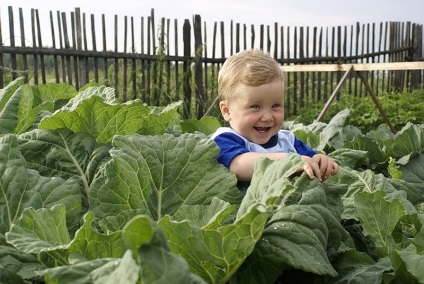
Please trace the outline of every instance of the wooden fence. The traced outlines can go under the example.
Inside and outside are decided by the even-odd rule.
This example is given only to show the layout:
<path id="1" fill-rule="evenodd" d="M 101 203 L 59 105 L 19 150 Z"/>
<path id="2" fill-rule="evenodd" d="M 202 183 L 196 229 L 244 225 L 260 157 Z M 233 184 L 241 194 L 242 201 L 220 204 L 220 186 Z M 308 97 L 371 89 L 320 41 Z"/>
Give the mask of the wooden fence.
<path id="1" fill-rule="evenodd" d="M 35 84 L 58 83 L 68 83 L 79 89 L 90 82 L 97 82 L 115 88 L 117 98 L 123 101 L 138 98 L 151 105 L 165 105 L 177 100 L 184 100 L 184 117 L 199 118 L 207 114 L 219 114 L 213 106 L 217 95 L 217 73 L 227 56 L 246 48 L 259 48 L 268 52 L 283 65 L 378 63 L 389 62 L 423 61 L 423 25 L 407 22 L 390 22 L 331 27 L 285 27 L 276 23 L 272 26 L 258 26 L 236 23 L 214 22 L 210 34 L 206 23 L 202 23 L 200 15 L 194 15 L 192 21 L 186 19 L 180 28 L 178 21 L 162 18 L 157 24 L 153 8 L 147 17 L 123 17 L 123 28 L 120 19 L 116 14 L 113 19 L 113 33 L 108 29 L 106 16 L 87 15 L 78 8 L 68 14 L 64 12 L 49 12 L 48 23 L 42 22 L 38 9 L 31 9 L 29 25 L 22 9 L 18 8 L 18 21 L 12 6 L 8 8 L 8 34 L 2 31 L 5 22 L 0 18 L 0 88 L 19 76 L 24 76 L 27 82 Z M 325 102 L 341 78 L 342 72 L 288 72 L 287 79 L 285 116 L 295 115 L 300 108 L 319 102 Z M 423 87 L 423 70 L 381 70 L 367 72 L 366 76 L 375 93 L 416 89 Z M 346 81 L 344 91 L 360 97 L 367 93 L 354 74 Z M 109 47 L 112 36 L 113 48 Z M 50 46 L 42 43 L 50 42 Z"/>

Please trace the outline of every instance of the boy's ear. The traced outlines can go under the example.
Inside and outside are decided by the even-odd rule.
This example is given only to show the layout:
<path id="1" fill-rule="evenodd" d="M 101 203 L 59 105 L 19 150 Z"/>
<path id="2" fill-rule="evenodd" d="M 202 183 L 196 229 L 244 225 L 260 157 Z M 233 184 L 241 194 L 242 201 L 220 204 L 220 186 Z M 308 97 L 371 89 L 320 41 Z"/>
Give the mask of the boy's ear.
<path id="1" fill-rule="evenodd" d="M 219 105 L 221 113 L 225 121 L 230 121 L 230 110 L 226 102 L 224 101 L 220 101 Z"/>

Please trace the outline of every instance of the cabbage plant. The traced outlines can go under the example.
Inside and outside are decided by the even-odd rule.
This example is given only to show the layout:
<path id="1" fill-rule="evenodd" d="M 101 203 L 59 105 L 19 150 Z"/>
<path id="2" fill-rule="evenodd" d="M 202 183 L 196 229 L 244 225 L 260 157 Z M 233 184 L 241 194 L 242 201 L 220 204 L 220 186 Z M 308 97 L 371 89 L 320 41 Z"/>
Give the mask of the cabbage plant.
<path id="1" fill-rule="evenodd" d="M 350 111 L 342 111 L 327 124 L 316 122 L 310 125 L 289 123 L 285 126 L 311 146 L 333 157 L 341 166 L 340 172 L 322 184 L 297 171 L 302 162 L 295 153 L 281 161 L 257 160 L 253 177 L 245 195 L 241 194 L 236 177 L 214 159 L 220 150 L 208 136 L 219 124 L 217 117 L 182 121 L 179 115 L 183 103 L 175 102 L 165 107 L 148 106 L 139 100 L 117 103 L 113 88 L 88 85 L 79 91 L 63 84 L 27 85 L 20 77 L 0 91 L 0 283 L 271 283 L 295 280 L 302 283 L 424 283 L 424 217 L 423 125 L 408 124 L 395 135 L 383 127 L 364 134 L 355 127 L 344 125 Z M 391 176 L 393 166 L 398 174 Z"/>

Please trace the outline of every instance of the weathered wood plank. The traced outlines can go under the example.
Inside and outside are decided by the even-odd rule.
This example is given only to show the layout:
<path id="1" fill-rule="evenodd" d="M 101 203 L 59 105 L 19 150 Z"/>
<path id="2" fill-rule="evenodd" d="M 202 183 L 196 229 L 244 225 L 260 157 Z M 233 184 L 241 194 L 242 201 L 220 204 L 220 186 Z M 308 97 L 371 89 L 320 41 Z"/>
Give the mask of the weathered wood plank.
<path id="1" fill-rule="evenodd" d="M 62 30 L 62 23 L 61 14 L 58 10 L 57 12 L 57 21 L 59 36 L 59 50 L 64 50 L 64 40 Z M 63 82 L 67 82 L 66 77 L 66 59 L 65 54 L 62 54 L 61 57 L 62 80 Z"/>
<path id="2" fill-rule="evenodd" d="M 72 34 L 71 39 L 72 37 L 72 49 L 74 50 L 78 50 L 77 46 L 76 25 L 76 21 L 75 12 L 71 12 L 71 30 Z M 80 86 L 79 74 L 80 72 L 79 67 L 78 56 L 74 56 L 73 59 L 74 66 L 75 84 L 75 88 L 78 89 L 82 86 Z"/>
<path id="3" fill-rule="evenodd" d="M 171 61 L 166 61 L 166 66 L 167 70 L 166 75 L 167 85 L 166 83 L 167 98 L 169 102 L 174 101 L 175 97 L 171 99 Z M 169 19 L 167 19 L 166 22 L 166 53 L 164 54 L 170 54 L 170 29 L 171 23 Z M 175 65 L 179 64 L 177 63 L 179 62 L 175 62 Z"/>
<path id="4" fill-rule="evenodd" d="M 5 85 L 4 80 L 4 68 L 0 68 L 0 87 L 3 87 Z M 1 18 L 1 14 L 0 16 L 0 49 L 3 45 L 3 40 Z M 4 66 L 3 55 L 2 51 L 1 53 L 0 51 L 0 66 Z"/>
<path id="5" fill-rule="evenodd" d="M 114 87 L 116 95 L 119 97 L 120 93 L 119 88 L 119 60 L 120 59 L 116 58 L 114 60 Z M 114 48 L 115 52 L 118 52 L 119 45 L 118 44 L 119 41 L 118 36 L 118 17 L 119 16 L 115 15 L 114 20 Z"/>
<path id="6" fill-rule="evenodd" d="M 10 5 L 8 9 L 9 15 L 9 29 L 10 41 L 10 45 L 11 47 L 15 47 L 15 35 L 14 18 L 13 9 Z M 12 70 L 17 70 L 17 63 L 16 56 L 15 54 L 11 54 L 11 64 Z M 17 76 L 16 72 L 12 72 L 12 78 L 13 80 L 17 78 Z"/>
<path id="7" fill-rule="evenodd" d="M 359 71 L 365 71 L 388 70 L 424 70 L 424 62 L 420 61 L 416 62 L 402 62 L 380 63 L 368 63 L 346 64 L 328 64 L 294 65 L 285 65 L 281 66 L 281 69 L 286 72 L 326 72 L 347 71 L 352 65 L 354 70 Z"/>
<path id="8" fill-rule="evenodd" d="M 37 40 L 36 33 L 35 12 L 35 10 L 33 9 L 31 9 L 31 19 L 32 37 L 33 47 L 35 48 L 37 47 L 36 38 Z M 33 66 L 34 78 L 34 82 L 37 86 L 38 82 L 39 84 L 38 79 L 38 56 L 39 55 L 35 54 L 33 56 Z M 72 85 L 72 80 L 71 83 Z"/>
<path id="9" fill-rule="evenodd" d="M 97 45 L 96 41 L 97 37 L 96 36 L 95 19 L 95 15 L 93 14 L 90 15 L 91 20 L 91 24 L 92 42 L 92 49 L 93 51 L 97 51 Z M 99 67 L 98 58 L 93 58 L 94 72 L 94 78 L 95 82 L 99 82 Z"/>
<path id="10" fill-rule="evenodd" d="M 80 8 L 76 8 L 75 11 L 75 44 L 74 48 L 78 50 L 83 50 L 83 22 Z M 86 67 L 86 63 L 85 58 L 81 57 L 76 57 L 75 59 L 77 63 L 78 69 L 78 74 L 79 86 L 83 86 L 87 84 L 86 75 L 87 72 Z"/>
<path id="11" fill-rule="evenodd" d="M 184 113 L 185 117 L 191 117 L 191 112 L 192 106 L 191 99 L 192 91 L 190 82 L 191 76 L 191 70 L 189 62 L 185 62 L 183 63 L 184 73 L 183 85 L 184 101 Z M 191 27 L 190 22 L 187 20 L 184 22 L 183 29 L 184 54 L 186 56 L 187 56 L 191 54 Z"/>
<path id="12" fill-rule="evenodd" d="M 59 67 L 57 54 L 53 56 L 54 64 L 54 69 L 55 81 L 56 83 L 60 83 L 59 74 Z M 53 14 L 54 13 L 50 12 L 50 23 L 52 35 L 52 42 L 53 48 L 56 48 L 56 41 L 54 25 Z"/>
<path id="13" fill-rule="evenodd" d="M 107 44 L 106 27 L 105 16 L 106 15 L 102 14 L 102 37 L 103 41 L 102 42 L 103 48 L 103 52 L 107 52 Z M 108 61 L 106 57 L 104 57 L 103 63 L 104 71 L 103 69 L 104 77 L 104 82 L 103 82 L 106 86 L 110 86 L 110 83 L 108 79 Z"/>
<path id="14" fill-rule="evenodd" d="M 127 101 L 127 97 L 128 73 L 127 58 L 123 59 L 123 84 L 122 95 L 123 101 Z M 124 18 L 124 50 L 125 54 L 127 52 L 128 38 L 128 18 L 126 15 Z"/>
<path id="15" fill-rule="evenodd" d="M 21 46 L 26 46 L 25 28 L 24 21 L 23 11 L 21 7 L 19 10 L 20 27 L 21 33 Z M 23 65 L 23 67 L 25 82 L 28 82 L 28 77 L 29 79 L 28 72 L 28 64 L 27 55 L 22 55 Z M 55 61 L 55 66 L 57 63 L 57 61 Z M 0 65 L 3 66 L 1 63 Z M 0 27 L 1 29 L 1 24 Z"/>
<path id="16" fill-rule="evenodd" d="M 178 100 L 180 100 L 179 93 L 180 95 L 180 87 L 181 85 L 179 77 L 179 61 L 176 61 L 175 64 L 174 68 L 175 72 L 174 81 L 175 79 L 175 95 Z M 174 41 L 175 48 L 175 56 L 178 56 L 179 52 L 178 45 L 178 23 L 176 19 L 174 20 L 174 24 L 175 42 Z"/>
<path id="17" fill-rule="evenodd" d="M 137 62 L 136 58 L 131 60 L 132 64 L 131 72 L 132 86 L 132 90 L 133 96 L 132 94 L 132 99 L 136 99 L 137 97 Z M 135 45 L 135 32 L 134 19 L 135 18 L 131 17 L 131 37 L 132 41 L 131 46 L 131 52 L 134 53 L 136 48 Z"/>

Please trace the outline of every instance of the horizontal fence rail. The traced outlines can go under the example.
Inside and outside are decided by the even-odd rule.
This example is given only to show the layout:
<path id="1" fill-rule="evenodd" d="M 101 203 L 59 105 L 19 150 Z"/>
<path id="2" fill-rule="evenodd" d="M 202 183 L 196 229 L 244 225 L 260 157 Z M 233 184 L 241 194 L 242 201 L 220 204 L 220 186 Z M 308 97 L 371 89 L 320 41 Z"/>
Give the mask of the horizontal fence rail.
<path id="1" fill-rule="evenodd" d="M 119 100 L 140 99 L 149 105 L 165 105 L 177 100 L 184 101 L 183 117 L 188 118 L 200 118 L 205 115 L 219 115 L 216 106 L 218 72 L 227 56 L 248 48 L 259 48 L 270 53 L 287 71 L 285 111 L 286 117 L 298 114 L 299 109 L 318 102 L 325 102 L 342 78 L 344 71 L 321 68 L 325 66 L 339 66 L 360 64 L 364 66 L 375 63 L 412 62 L 423 62 L 423 25 L 407 22 L 391 22 L 332 27 L 285 27 L 276 23 L 272 26 L 256 26 L 231 22 L 227 25 L 223 22 L 215 22 L 211 29 L 207 30 L 207 23 L 202 23 L 200 15 L 194 15 L 192 20 L 184 20 L 182 25 L 176 20 L 161 18 L 157 24 L 153 8 L 147 17 L 134 18 L 114 16 L 112 25 L 108 26 L 109 20 L 106 16 L 87 15 L 78 8 L 69 13 L 50 11 L 47 22 L 41 22 L 40 11 L 31 8 L 29 19 L 19 7 L 17 21 L 13 7 L 8 7 L 7 34 L 2 29 L 7 25 L 0 18 L 0 89 L 19 76 L 24 76 L 26 81 L 33 84 L 68 83 L 79 89 L 88 83 L 93 82 L 113 87 Z M 406 70 L 383 68 L 377 70 L 370 68 L 364 74 L 375 93 L 418 89 L 423 87 L 423 69 Z M 367 91 L 356 74 L 351 73 L 340 91 L 359 96 L 365 96 Z M 296 71 L 297 66 L 306 66 L 306 70 Z"/>
<path id="2" fill-rule="evenodd" d="M 372 88 L 368 83 L 367 78 L 362 75 L 362 71 L 379 70 L 424 70 L 424 62 L 397 62 L 395 63 L 385 63 L 343 64 L 339 65 L 333 64 L 322 65 L 324 64 L 308 65 L 299 65 L 285 66 L 281 67 L 283 72 L 312 72 L 321 71 L 332 72 L 345 71 L 344 75 L 327 101 L 316 120 L 319 121 L 321 120 L 340 89 L 343 85 L 349 75 L 353 72 L 357 74 L 368 93 L 372 98 L 381 115 L 386 123 L 389 127 L 393 134 L 397 132 L 386 114 Z"/>

